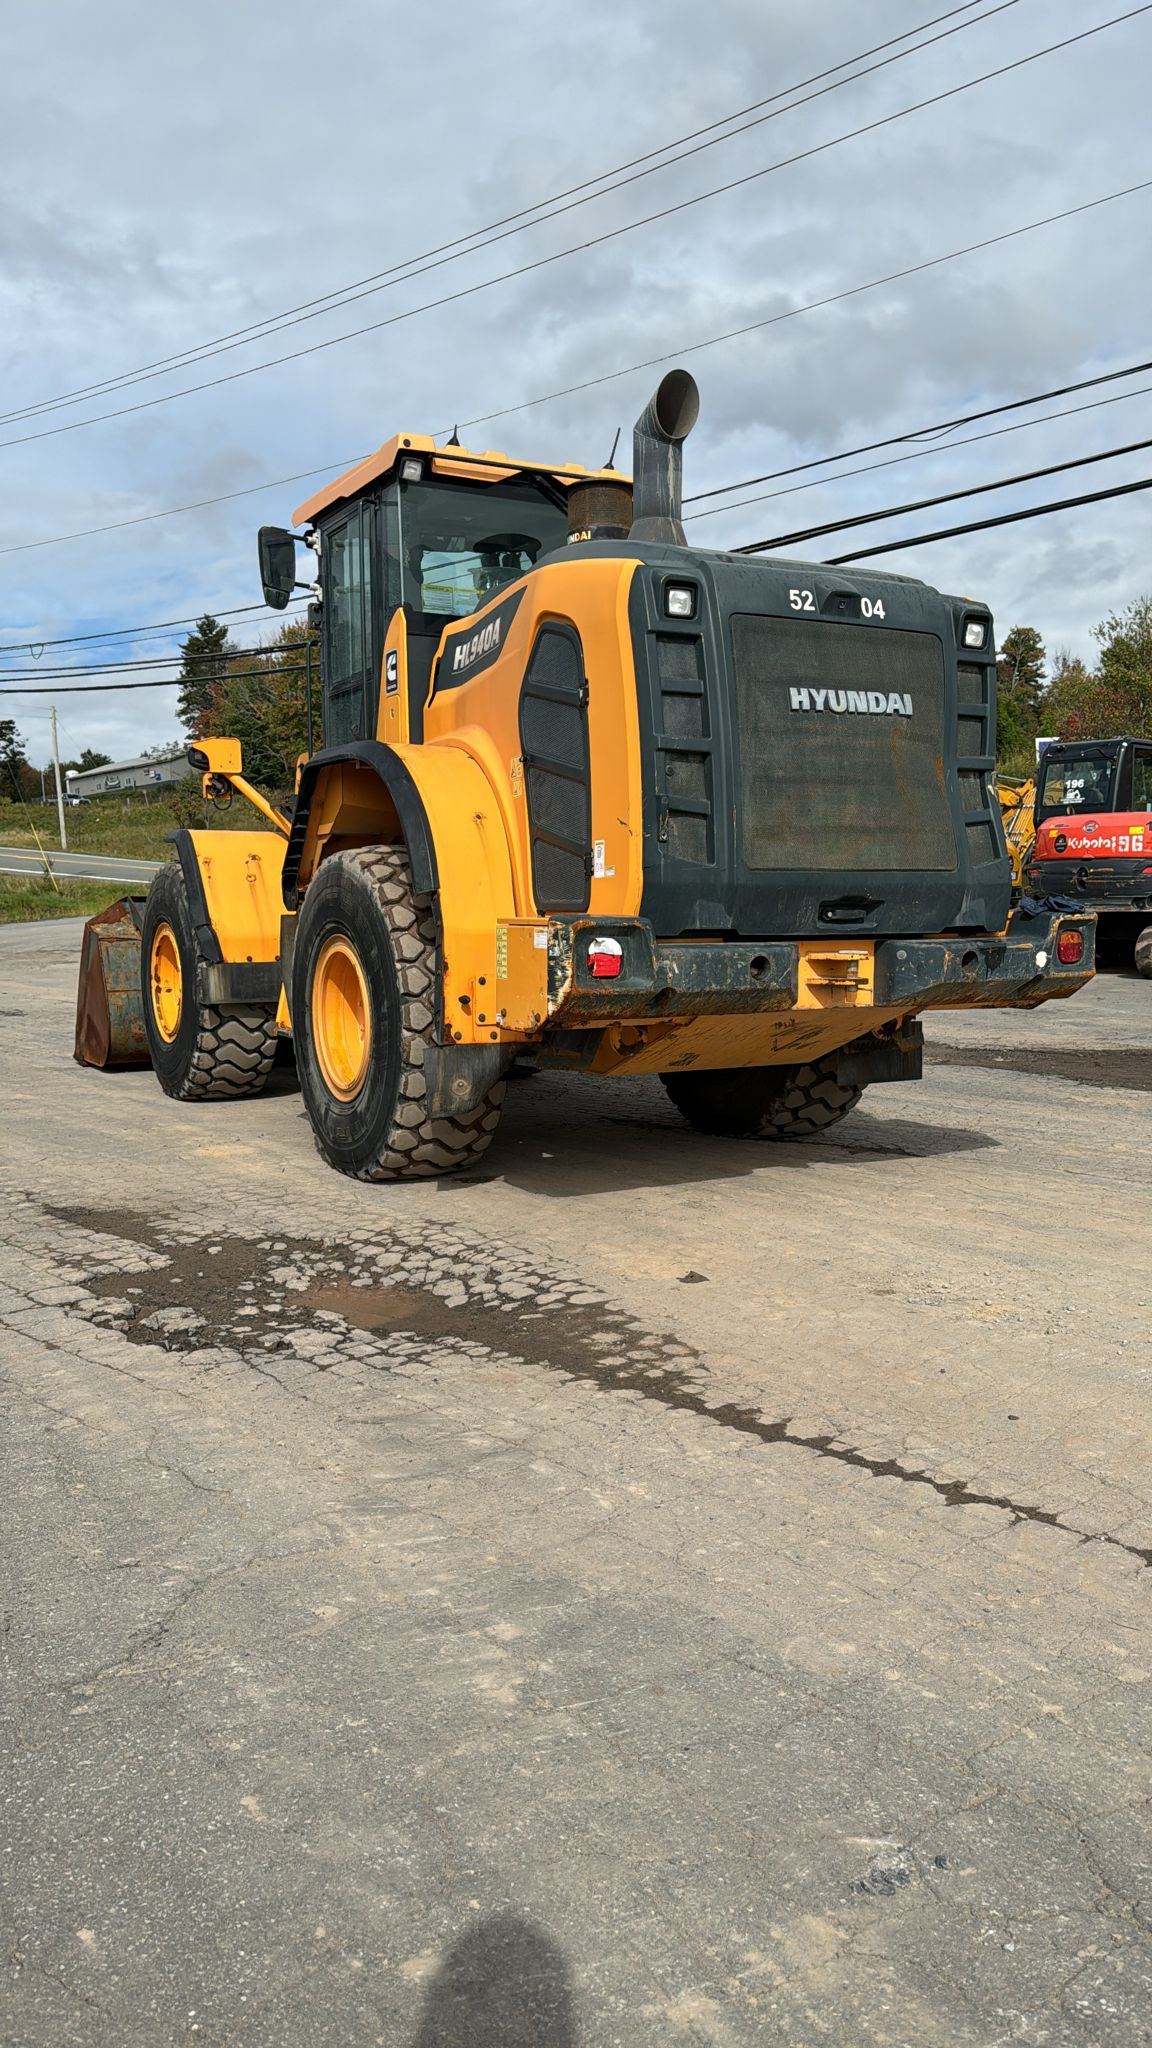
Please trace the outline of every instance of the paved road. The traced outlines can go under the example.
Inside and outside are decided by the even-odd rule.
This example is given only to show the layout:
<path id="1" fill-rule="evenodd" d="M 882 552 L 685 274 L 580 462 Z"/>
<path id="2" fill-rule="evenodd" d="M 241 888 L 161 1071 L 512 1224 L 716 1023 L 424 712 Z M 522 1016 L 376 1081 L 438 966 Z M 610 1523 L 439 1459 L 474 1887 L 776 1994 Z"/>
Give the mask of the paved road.
<path id="1" fill-rule="evenodd" d="M 77 925 L 0 931 L 0 1058 L 5 1076 L 0 1322 L 9 1766 L 0 1778 L 5 1981 L 0 2039 L 30 2048 L 669 2048 L 826 2048 L 1127 2048 L 1150 2039 L 1148 1775 L 1152 1521 L 1148 1469 L 1151 988 L 1116 978 L 1033 1015 L 937 1020 L 925 1083 L 879 1090 L 822 1146 L 776 1148 L 694 1139 L 653 1084 L 518 1083 L 485 1170 L 458 1184 L 360 1188 L 319 1164 L 288 1071 L 258 1103 L 182 1107 L 162 1099 L 150 1075 L 82 1072 L 69 1061 Z"/>
<path id="2" fill-rule="evenodd" d="M 62 853 L 49 850 L 47 858 L 57 876 L 120 882 L 145 888 L 160 865 L 156 862 L 118 857 L 97 853 Z M 44 871 L 42 859 L 36 849 L 0 846 L 0 873 L 8 875 L 42 875 Z"/>

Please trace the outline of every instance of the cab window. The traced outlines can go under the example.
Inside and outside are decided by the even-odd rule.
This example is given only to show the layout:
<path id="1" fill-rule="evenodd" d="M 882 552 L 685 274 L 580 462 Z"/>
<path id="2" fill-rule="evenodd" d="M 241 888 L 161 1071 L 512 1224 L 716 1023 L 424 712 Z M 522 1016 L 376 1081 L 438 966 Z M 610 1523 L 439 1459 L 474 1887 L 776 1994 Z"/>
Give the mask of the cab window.
<path id="1" fill-rule="evenodd" d="M 1068 756 L 1062 760 L 1048 762 L 1045 768 L 1040 808 L 1047 812 L 1086 812 L 1096 809 L 1106 809 L 1110 807 L 1114 762 L 1113 758 L 1086 756 Z"/>
<path id="2" fill-rule="evenodd" d="M 375 706 L 371 673 L 374 636 L 373 612 L 372 506 L 357 505 L 343 520 L 323 533 L 320 573 L 324 595 L 325 742 L 331 744 L 368 737 L 374 724 Z"/>
<path id="3" fill-rule="evenodd" d="M 567 512 L 534 482 L 469 485 L 437 479 L 400 486 L 400 534 L 404 602 L 428 621 L 464 617 L 477 610 L 531 568 L 541 555 L 567 544 Z"/>
<path id="4" fill-rule="evenodd" d="M 1133 756 L 1133 776 L 1131 808 L 1135 811 L 1152 811 L 1152 746 L 1134 748 Z"/>

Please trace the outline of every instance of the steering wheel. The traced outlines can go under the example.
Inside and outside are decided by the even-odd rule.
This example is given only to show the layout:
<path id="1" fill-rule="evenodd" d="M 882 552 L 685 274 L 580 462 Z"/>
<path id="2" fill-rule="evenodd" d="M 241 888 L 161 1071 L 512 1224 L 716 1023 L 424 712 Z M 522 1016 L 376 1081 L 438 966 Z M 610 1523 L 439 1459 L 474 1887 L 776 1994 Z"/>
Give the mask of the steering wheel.
<path id="1" fill-rule="evenodd" d="M 475 550 L 482 560 L 490 555 L 497 556 L 508 554 L 527 554 L 533 564 L 541 549 L 541 543 L 538 538 L 520 533 L 510 532 L 489 535 L 475 543 Z"/>

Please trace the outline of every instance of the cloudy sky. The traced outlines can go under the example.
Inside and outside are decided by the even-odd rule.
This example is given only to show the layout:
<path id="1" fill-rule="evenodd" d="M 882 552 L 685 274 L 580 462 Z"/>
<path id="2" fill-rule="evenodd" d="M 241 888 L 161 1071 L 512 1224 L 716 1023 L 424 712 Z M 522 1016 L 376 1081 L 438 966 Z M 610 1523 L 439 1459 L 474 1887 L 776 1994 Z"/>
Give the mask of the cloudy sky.
<path id="1" fill-rule="evenodd" d="M 1152 12 L 851 139 L 836 139 L 1110 19 L 1124 0 L 984 0 L 943 17 L 949 0 L 585 0 L 576 8 L 344 0 L 337 10 L 281 0 L 206 0 L 182 9 L 128 0 L 39 0 L 0 22 L 0 116 L 5 192 L 0 218 L 0 644 L 0 669 L 172 653 L 181 634 L 28 653 L 50 640 L 255 603 L 255 527 L 283 521 L 316 484 L 397 430 L 442 431 L 469 420 L 468 444 L 598 463 L 641 407 L 659 370 L 628 366 L 684 355 L 702 387 L 702 419 L 686 455 L 686 490 L 702 491 L 1152 357 L 1149 191 L 791 318 L 775 318 L 1152 177 L 1147 121 Z M 886 565 L 989 600 L 1000 624 L 1036 623 L 1049 644 L 1089 654 L 1094 622 L 1152 587 L 1152 502 L 1140 496 L 883 558 Z M 1106 396 L 1120 401 L 958 448 L 963 429 L 909 461 L 700 519 L 689 536 L 717 546 L 772 535 L 1152 437 L 1152 372 L 1009 418 L 1029 420 Z M 712 147 L 426 271 L 271 334 L 264 323 L 546 201 L 718 122 Z M 65 752 L 93 744 L 117 756 L 176 735 L 172 689 L 58 698 Z M 811 547 L 814 556 L 1152 475 L 1152 450 Z M 46 697 L 4 697 L 37 760 L 46 755 Z M 130 383 L 121 379 L 255 326 L 240 346 Z M 896 37 L 896 61 L 850 83 L 862 52 Z M 785 90 L 832 68 L 836 89 L 797 107 Z M 692 206 L 681 203 L 830 142 L 832 146 Z M 768 119 L 732 135 L 730 116 L 781 93 Z M 422 306 L 534 263 L 541 266 L 426 312 Z M 52 402 L 112 381 L 117 388 L 47 410 Z M 309 347 L 295 362 L 236 374 Z M 219 505 L 152 518 L 218 496 Z"/>

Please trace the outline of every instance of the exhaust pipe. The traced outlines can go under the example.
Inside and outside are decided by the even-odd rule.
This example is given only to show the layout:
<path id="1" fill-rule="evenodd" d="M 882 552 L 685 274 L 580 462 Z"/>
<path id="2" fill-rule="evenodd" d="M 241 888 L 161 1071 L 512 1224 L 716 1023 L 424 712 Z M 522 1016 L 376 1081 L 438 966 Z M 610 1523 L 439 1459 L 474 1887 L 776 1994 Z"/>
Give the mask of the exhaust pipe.
<path id="1" fill-rule="evenodd" d="M 667 372 L 633 429 L 633 485 L 634 515 L 629 538 L 634 540 L 686 545 L 682 521 L 682 445 L 695 424 L 699 414 L 699 393 L 694 377 L 682 368 Z"/>

